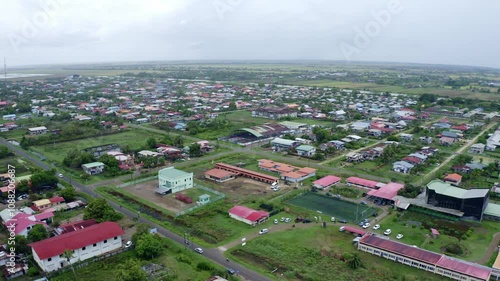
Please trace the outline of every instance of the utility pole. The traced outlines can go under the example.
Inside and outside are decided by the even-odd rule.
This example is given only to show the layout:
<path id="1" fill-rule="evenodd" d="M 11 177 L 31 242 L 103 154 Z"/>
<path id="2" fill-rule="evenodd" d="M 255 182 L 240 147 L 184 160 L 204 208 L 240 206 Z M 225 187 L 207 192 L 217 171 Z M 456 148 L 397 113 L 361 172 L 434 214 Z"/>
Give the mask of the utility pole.
<path id="1" fill-rule="evenodd" d="M 3 80 L 4 92 L 5 96 L 7 96 L 7 89 L 6 85 L 7 79 L 7 72 L 6 63 L 6 59 L 4 56 L 4 82 Z"/>

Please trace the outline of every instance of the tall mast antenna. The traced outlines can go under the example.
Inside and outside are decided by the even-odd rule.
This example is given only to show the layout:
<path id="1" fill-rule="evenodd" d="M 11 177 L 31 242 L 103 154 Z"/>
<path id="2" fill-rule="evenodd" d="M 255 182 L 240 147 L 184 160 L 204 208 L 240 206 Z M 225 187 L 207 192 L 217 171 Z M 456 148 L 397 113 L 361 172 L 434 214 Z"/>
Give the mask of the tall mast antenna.
<path id="1" fill-rule="evenodd" d="M 4 82 L 3 80 L 4 84 L 3 82 L 4 86 L 4 94 L 7 95 L 6 83 L 7 81 L 7 72 L 6 63 L 6 59 L 4 56 Z"/>

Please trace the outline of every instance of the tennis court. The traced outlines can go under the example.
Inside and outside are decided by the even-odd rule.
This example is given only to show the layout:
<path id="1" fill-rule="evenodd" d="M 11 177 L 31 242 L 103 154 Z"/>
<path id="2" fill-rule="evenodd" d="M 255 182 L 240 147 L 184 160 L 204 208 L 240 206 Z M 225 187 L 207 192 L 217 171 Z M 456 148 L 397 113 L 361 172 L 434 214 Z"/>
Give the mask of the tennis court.
<path id="1" fill-rule="evenodd" d="M 310 192 L 308 192 L 287 201 L 286 203 L 304 208 L 315 211 L 319 211 L 326 215 L 335 217 L 338 219 L 344 219 L 350 222 L 356 222 L 371 216 L 377 209 L 369 206 L 357 204 L 339 199 L 325 196 Z"/>

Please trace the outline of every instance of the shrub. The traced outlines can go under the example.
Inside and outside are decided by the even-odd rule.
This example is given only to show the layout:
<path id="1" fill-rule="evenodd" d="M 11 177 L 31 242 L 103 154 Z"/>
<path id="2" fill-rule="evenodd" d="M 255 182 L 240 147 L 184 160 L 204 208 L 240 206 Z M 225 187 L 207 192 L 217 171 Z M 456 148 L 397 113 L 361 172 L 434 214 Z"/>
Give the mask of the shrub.
<path id="1" fill-rule="evenodd" d="M 177 256 L 176 259 L 177 261 L 182 262 L 187 264 L 191 264 L 192 262 L 188 257 L 182 254 L 182 255 Z"/>
<path id="2" fill-rule="evenodd" d="M 196 269 L 199 271 L 210 271 L 214 270 L 214 267 L 210 264 L 206 262 L 202 262 L 204 261 L 198 263 Z"/>

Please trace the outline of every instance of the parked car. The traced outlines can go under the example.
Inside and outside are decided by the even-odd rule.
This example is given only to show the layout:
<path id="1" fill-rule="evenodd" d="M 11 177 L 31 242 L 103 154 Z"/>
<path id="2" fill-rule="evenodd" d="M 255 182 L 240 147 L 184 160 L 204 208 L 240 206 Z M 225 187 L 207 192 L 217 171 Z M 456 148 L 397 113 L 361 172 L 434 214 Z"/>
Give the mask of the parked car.
<path id="1" fill-rule="evenodd" d="M 365 221 L 362 221 L 358 224 L 361 228 L 366 222 Z"/>
<path id="2" fill-rule="evenodd" d="M 359 202 L 362 204 L 360 205 L 366 205 L 368 204 L 364 201 Z"/>
<path id="3" fill-rule="evenodd" d="M 303 218 L 298 217 L 295 219 L 295 223 L 297 223 L 303 221 Z"/>
<path id="4" fill-rule="evenodd" d="M 341 226 L 339 229 L 340 232 L 343 232 L 345 230 L 345 226 Z"/>
<path id="5" fill-rule="evenodd" d="M 203 249 L 201 248 L 195 248 L 194 251 L 201 254 L 203 253 Z"/>
<path id="6" fill-rule="evenodd" d="M 64 177 L 63 174 L 59 173 L 58 176 L 59 178 L 63 178 Z"/>
<path id="7" fill-rule="evenodd" d="M 285 221 L 287 223 L 288 223 L 292 220 L 290 218 L 286 218 Z"/>
<path id="8" fill-rule="evenodd" d="M 392 231 L 390 230 L 392 229 L 389 229 L 385 230 L 383 234 L 386 235 L 390 235 Z"/>
<path id="9" fill-rule="evenodd" d="M 278 219 L 274 219 L 274 224 L 278 224 Z"/>
<path id="10" fill-rule="evenodd" d="M 285 221 L 285 218 L 283 217 L 281 217 L 280 221 L 283 222 Z"/>
<path id="11" fill-rule="evenodd" d="M 380 225 L 378 224 L 374 225 L 373 228 L 374 230 L 378 230 L 380 227 Z"/>
<path id="12" fill-rule="evenodd" d="M 344 219 L 340 219 L 339 222 L 342 223 L 346 223 L 348 222 Z"/>
<path id="13" fill-rule="evenodd" d="M 396 237 L 396 239 L 402 239 L 403 237 L 403 235 L 402 234 L 398 234 Z"/>
<path id="14" fill-rule="evenodd" d="M 132 246 L 132 241 L 127 241 L 125 245 L 125 248 L 128 248 Z"/>
<path id="15" fill-rule="evenodd" d="M 227 271 L 230 275 L 234 275 L 236 272 L 234 269 L 228 268 L 227 267 Z"/>
<path id="16" fill-rule="evenodd" d="M 335 222 L 335 217 L 331 217 L 331 222 Z"/>
<path id="17" fill-rule="evenodd" d="M 262 228 L 259 232 L 260 235 L 265 234 L 269 232 L 267 228 L 263 229 Z"/>
<path id="18" fill-rule="evenodd" d="M 312 221 L 313 220 L 305 219 L 301 222 L 306 223 L 311 223 Z"/>
<path id="19" fill-rule="evenodd" d="M 361 227 L 364 229 L 366 229 L 370 227 L 370 223 L 366 223 Z"/>

